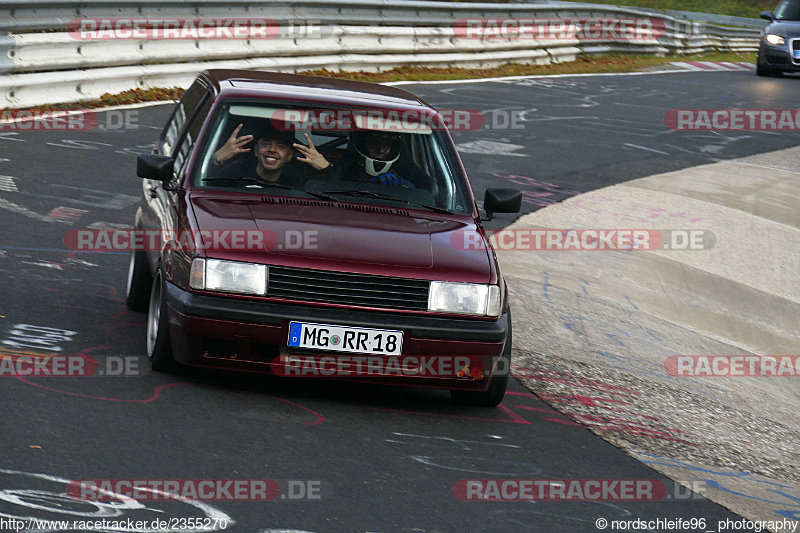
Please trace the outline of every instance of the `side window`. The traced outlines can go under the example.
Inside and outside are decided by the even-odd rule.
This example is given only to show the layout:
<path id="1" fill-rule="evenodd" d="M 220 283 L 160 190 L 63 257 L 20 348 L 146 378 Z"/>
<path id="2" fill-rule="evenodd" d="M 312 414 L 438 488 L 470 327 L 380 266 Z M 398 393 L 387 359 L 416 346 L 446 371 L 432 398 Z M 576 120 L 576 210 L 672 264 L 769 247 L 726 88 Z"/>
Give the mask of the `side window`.
<path id="1" fill-rule="evenodd" d="M 174 161 L 175 177 L 179 178 L 184 175 L 186 163 L 188 162 L 190 153 L 194 146 L 198 135 L 208 115 L 213 100 L 209 97 L 204 100 L 197 111 L 192 118 L 185 134 L 180 142 L 180 144 L 174 156 Z"/>
<path id="2" fill-rule="evenodd" d="M 185 94 L 177 106 L 165 130 L 164 141 L 162 147 L 162 153 L 167 156 L 171 156 L 176 142 L 185 125 L 187 118 L 191 117 L 196 110 L 206 92 L 206 88 L 198 81 L 195 81 Z"/>

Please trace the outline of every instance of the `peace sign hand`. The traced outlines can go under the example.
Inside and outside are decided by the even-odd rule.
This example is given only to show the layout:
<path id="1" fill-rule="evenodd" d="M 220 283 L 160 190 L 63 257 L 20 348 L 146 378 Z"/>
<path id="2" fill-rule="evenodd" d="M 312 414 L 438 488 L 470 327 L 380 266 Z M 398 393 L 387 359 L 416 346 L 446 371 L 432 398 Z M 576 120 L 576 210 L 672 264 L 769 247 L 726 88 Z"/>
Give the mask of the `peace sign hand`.
<path id="1" fill-rule="evenodd" d="M 240 153 L 245 153 L 250 151 L 250 148 L 244 148 L 244 146 L 253 140 L 253 135 L 245 135 L 241 137 L 237 137 L 244 124 L 240 124 L 233 132 L 230 137 L 222 147 L 215 153 L 216 159 L 220 163 L 230 159 Z"/>
<path id="2" fill-rule="evenodd" d="M 316 149 L 311 139 L 308 134 L 304 134 L 307 142 L 308 146 L 302 144 L 296 143 L 292 146 L 297 149 L 303 157 L 297 157 L 297 160 L 310 165 L 317 170 L 323 170 L 331 165 L 325 157 L 318 151 Z"/>

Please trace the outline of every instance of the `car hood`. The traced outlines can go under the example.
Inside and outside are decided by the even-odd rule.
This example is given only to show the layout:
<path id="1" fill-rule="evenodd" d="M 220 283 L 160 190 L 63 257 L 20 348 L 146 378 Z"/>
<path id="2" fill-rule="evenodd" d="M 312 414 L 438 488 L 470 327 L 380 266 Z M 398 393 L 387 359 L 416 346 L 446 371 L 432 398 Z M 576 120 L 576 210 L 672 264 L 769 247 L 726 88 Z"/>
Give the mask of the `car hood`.
<path id="1" fill-rule="evenodd" d="M 480 283 L 493 282 L 494 270 L 490 264 L 491 258 L 486 250 L 460 250 L 452 244 L 460 232 L 476 230 L 474 223 L 433 213 L 429 216 L 399 208 L 328 202 L 295 198 L 268 198 L 258 201 L 208 197 L 193 197 L 191 201 L 198 229 L 220 233 L 229 230 L 255 231 L 263 235 L 263 246 L 248 246 L 237 249 L 215 246 L 207 250 L 208 257 L 309 268 Z"/>
<path id="2" fill-rule="evenodd" d="M 766 26 L 765 33 L 774 33 L 786 37 L 800 37 L 800 21 L 776 21 Z"/>

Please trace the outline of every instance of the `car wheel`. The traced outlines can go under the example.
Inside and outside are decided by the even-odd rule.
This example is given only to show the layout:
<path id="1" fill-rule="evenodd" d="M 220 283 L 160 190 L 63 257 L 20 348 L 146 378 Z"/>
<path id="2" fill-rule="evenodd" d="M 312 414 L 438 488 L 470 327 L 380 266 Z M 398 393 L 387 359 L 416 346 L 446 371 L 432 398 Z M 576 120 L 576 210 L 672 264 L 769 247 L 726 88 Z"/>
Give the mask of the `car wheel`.
<path id="1" fill-rule="evenodd" d="M 450 391 L 452 401 L 459 404 L 486 407 L 494 407 L 500 404 L 504 398 L 509 380 L 510 372 L 512 340 L 512 332 L 511 313 L 509 309 L 508 318 L 508 329 L 505 347 L 496 371 L 490 379 L 490 383 L 489 387 L 486 391 L 480 392 L 457 390 Z"/>
<path id="2" fill-rule="evenodd" d="M 165 283 L 160 265 L 154 274 L 148 309 L 147 328 L 147 352 L 153 370 L 165 372 L 177 370 L 177 365 L 173 359 L 170 341 L 165 289 Z"/>
<path id="3" fill-rule="evenodd" d="M 762 64 L 757 64 L 756 73 L 759 76 L 763 76 L 768 77 L 773 76 L 775 75 L 775 71 L 767 67 L 760 65 Z"/>
<path id="4" fill-rule="evenodd" d="M 140 251 L 133 250 L 130 256 L 127 280 L 127 294 L 126 303 L 129 308 L 135 311 L 147 311 L 150 294 L 152 286 L 152 276 L 149 271 L 144 253 Z"/>

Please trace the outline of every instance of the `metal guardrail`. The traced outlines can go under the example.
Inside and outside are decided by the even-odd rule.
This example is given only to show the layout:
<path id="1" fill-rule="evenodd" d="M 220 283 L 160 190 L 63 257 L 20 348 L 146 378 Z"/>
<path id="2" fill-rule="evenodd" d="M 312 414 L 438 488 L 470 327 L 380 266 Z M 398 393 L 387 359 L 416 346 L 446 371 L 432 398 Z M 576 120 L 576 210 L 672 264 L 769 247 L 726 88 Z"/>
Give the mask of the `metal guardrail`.
<path id="1" fill-rule="evenodd" d="M 284 38 L 243 40 L 150 40 L 83 41 L 75 39 L 65 33 L 32 33 L 15 35 L 15 57 L 9 72 L 18 73 L 175 62 L 231 60 L 264 57 L 272 58 L 342 54 L 361 54 L 379 57 L 386 55 L 407 53 L 418 54 L 513 52 L 526 51 L 531 54 L 536 50 L 552 53 L 562 47 L 573 47 L 581 45 L 580 39 L 539 41 L 507 39 L 499 40 L 460 39 L 450 28 L 430 27 L 355 26 L 330 26 L 330 34 L 316 38 L 288 39 Z M 692 34 L 690 26 L 684 27 L 669 27 L 669 36 L 659 40 L 624 42 L 607 41 L 602 44 L 617 46 L 622 51 L 633 51 L 639 49 L 644 53 L 655 52 L 654 47 L 663 53 L 679 50 L 684 35 Z"/>
<path id="2" fill-rule="evenodd" d="M 520 4 L 470 3 L 417 1 L 398 2 L 394 0 L 349 0 L 346 4 L 331 0 L 256 1 L 252 0 L 3 0 L 0 4 L 0 31 L 64 30 L 71 19 L 101 17 L 224 17 L 239 16 L 271 18 L 276 20 L 313 19 L 324 23 L 343 24 L 409 26 L 447 26 L 460 18 L 519 17 L 533 17 L 545 12 L 562 13 L 566 16 L 592 8 L 600 8 L 610 13 L 642 13 L 633 9 L 568 2 L 553 2 L 533 5 Z"/>
<path id="3" fill-rule="evenodd" d="M 333 0 L 254 1 L 244 0 L 4 0 L 0 5 L 0 29 L 12 33 L 0 37 L 0 107 L 25 107 L 39 104 L 79 100 L 138 87 L 186 86 L 203 68 L 245 68 L 294 71 L 326 68 L 336 70 L 382 70 L 406 65 L 429 66 L 493 66 L 508 62 L 547 63 L 573 60 L 579 55 L 599 55 L 613 52 L 664 55 L 669 53 L 684 54 L 715 50 L 754 51 L 757 47 L 758 29 L 724 27 L 615 6 L 572 3 L 519 4 L 491 4 L 381 0 L 352 0 L 343 5 Z M 312 22 L 330 29 L 325 36 L 262 40 L 77 40 L 65 31 L 70 21 L 77 18 L 263 18 L 275 20 L 281 26 L 299 22 Z M 572 38 L 554 40 L 488 39 L 464 39 L 455 34 L 453 26 L 458 19 L 517 18 L 629 18 L 650 17 L 662 20 L 666 34 L 657 39 L 588 41 Z"/>
<path id="4" fill-rule="evenodd" d="M 758 19 L 734 16 L 712 14 L 697 12 L 673 10 L 663 10 L 639 7 L 619 5 L 618 7 L 626 8 L 658 15 L 664 15 L 675 18 L 695 22 L 703 22 L 727 26 L 761 29 L 769 22 L 762 19 Z M 561 2 L 553 2 L 549 0 L 516 0 L 527 4 L 546 5 L 563 3 Z"/>
<path id="5" fill-rule="evenodd" d="M 752 28 L 760 30 L 768 23 L 766 20 L 722 15 L 709 14 L 694 12 L 666 10 L 665 14 L 672 17 L 686 20 L 728 26 Z"/>
<path id="6" fill-rule="evenodd" d="M 712 14 L 697 12 L 674 10 L 665 10 L 639 7 L 619 5 L 617 7 L 625 8 L 657 15 L 662 15 L 693 22 L 702 22 L 727 26 L 761 29 L 769 22 L 762 19 L 723 15 Z M 517 0 L 529 4 L 534 4 L 539 6 L 557 4 L 561 4 L 564 2 L 553 2 L 549 0 Z"/>

